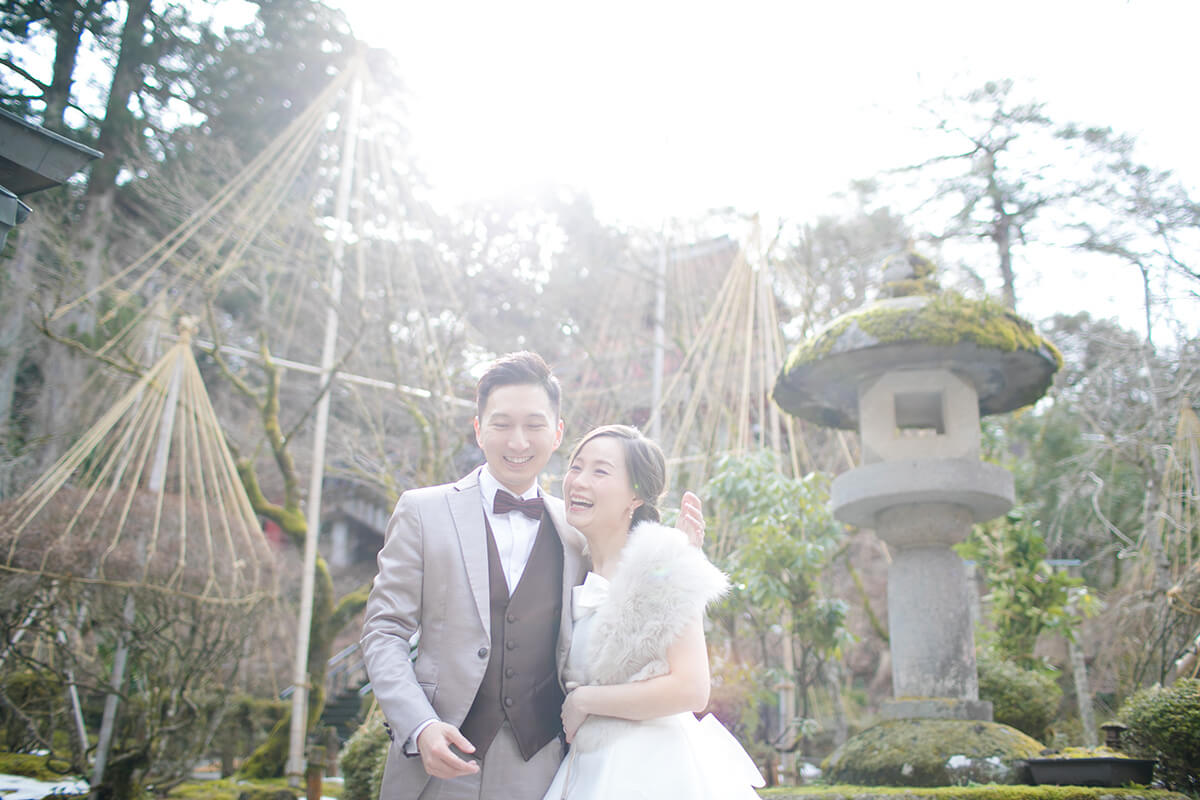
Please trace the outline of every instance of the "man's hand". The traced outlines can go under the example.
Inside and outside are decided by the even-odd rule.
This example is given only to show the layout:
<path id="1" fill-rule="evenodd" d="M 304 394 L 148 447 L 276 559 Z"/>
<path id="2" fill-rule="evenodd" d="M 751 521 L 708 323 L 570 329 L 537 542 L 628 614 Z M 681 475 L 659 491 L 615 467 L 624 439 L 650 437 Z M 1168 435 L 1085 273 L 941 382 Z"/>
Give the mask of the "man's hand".
<path id="1" fill-rule="evenodd" d="M 685 491 L 682 497 L 679 514 L 676 523 L 676 528 L 686 533 L 691 544 L 697 547 L 702 547 L 705 531 L 705 523 L 700 498 L 691 491 Z"/>
<path id="2" fill-rule="evenodd" d="M 475 752 L 475 747 L 461 733 L 456 727 L 444 722 L 437 721 L 428 725 L 418 736 L 417 747 L 425 770 L 431 777 L 450 779 L 478 772 L 480 768 L 477 761 L 461 759 L 451 748 L 452 745 L 467 754 Z"/>

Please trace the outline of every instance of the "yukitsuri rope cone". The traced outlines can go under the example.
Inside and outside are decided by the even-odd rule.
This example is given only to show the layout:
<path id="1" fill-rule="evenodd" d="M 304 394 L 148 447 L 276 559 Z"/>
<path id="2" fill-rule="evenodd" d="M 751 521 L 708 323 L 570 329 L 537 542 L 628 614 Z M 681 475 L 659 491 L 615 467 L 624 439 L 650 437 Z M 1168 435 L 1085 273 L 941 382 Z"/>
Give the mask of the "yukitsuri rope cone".
<path id="1" fill-rule="evenodd" d="M 90 766 L 93 787 L 126 775 L 130 758 L 168 768 L 160 776 L 169 778 L 196 758 L 207 744 L 202 736 L 183 741 L 174 734 L 187 721 L 213 731 L 223 713 L 223 702 L 204 710 L 219 689 L 234 682 L 261 603 L 275 596 L 273 556 L 236 471 L 191 351 L 192 324 L 184 320 L 178 341 L 55 465 L 18 498 L 0 509 L 0 622 L 8 636 L 0 655 L 0 677 L 29 675 L 40 684 L 65 689 L 71 732 L 71 766 L 80 771 Z M 25 720 L 29 735 L 49 748 L 59 726 L 53 715 L 40 722 L 37 702 L 21 710 L 6 693 L 4 703 Z M 89 732 L 83 709 L 103 692 L 104 708 L 98 731 Z M 116 778 L 105 775 L 111 758 Z"/>
<path id="2" fill-rule="evenodd" d="M 152 589 L 213 603 L 251 604 L 274 594 L 271 551 L 237 473 L 191 351 L 191 326 L 184 322 L 179 341 L 46 473 L 0 513 L 0 571 L 65 581 Z"/>

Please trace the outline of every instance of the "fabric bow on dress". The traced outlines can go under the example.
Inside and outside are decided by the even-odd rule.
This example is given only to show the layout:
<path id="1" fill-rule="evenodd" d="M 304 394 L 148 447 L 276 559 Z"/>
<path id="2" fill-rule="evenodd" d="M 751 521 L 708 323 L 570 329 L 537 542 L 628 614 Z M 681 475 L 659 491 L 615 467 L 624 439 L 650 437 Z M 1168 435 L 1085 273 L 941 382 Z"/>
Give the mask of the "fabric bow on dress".
<path id="1" fill-rule="evenodd" d="M 588 572 L 582 585 L 573 587 L 572 606 L 572 621 L 577 621 L 592 613 L 607 601 L 610 591 L 610 584 L 608 580 L 593 572 Z"/>

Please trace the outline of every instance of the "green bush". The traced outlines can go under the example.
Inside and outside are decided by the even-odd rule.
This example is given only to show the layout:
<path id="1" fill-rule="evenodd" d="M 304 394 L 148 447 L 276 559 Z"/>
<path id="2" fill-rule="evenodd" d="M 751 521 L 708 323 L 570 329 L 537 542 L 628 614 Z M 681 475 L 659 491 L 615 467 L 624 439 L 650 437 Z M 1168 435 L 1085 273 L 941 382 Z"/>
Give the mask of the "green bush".
<path id="1" fill-rule="evenodd" d="M 1011 726 L 1044 743 L 1047 741 L 1050 723 L 1055 719 L 1062 694 L 1061 689 L 1049 675 L 1038 671 L 1025 669 L 1011 662 L 984 655 L 978 661 L 979 698 L 993 702 L 994 721 Z"/>
<path id="2" fill-rule="evenodd" d="M 5 750 L 13 752 L 25 752 L 42 746 L 30 733 L 28 724 L 32 721 L 43 735 L 52 735 L 58 729 L 70 725 L 61 699 L 66 689 L 53 673 L 18 668 L 3 677 L 3 691 L 9 702 L 0 707 L 0 733 L 3 737 L 2 745 Z"/>
<path id="3" fill-rule="evenodd" d="M 381 715 L 376 714 L 360 727 L 349 740 L 342 752 L 340 766 L 343 778 L 343 789 L 340 800 L 375 800 L 379 799 L 384 767 L 390 742 L 384 727 Z"/>
<path id="4" fill-rule="evenodd" d="M 253 752 L 268 736 L 271 730 L 289 715 L 291 701 L 284 701 L 274 698 L 266 698 L 240 693 L 230 699 L 214 740 L 214 749 L 221 759 L 221 773 L 223 777 L 232 774 L 235 759 L 239 756 Z"/>
<path id="5" fill-rule="evenodd" d="M 1130 751 L 1142 756 L 1159 759 L 1156 774 L 1168 788 L 1200 796 L 1200 679 L 1183 679 L 1169 687 L 1153 687 L 1139 691 L 1122 705 L 1119 716 L 1128 727 L 1124 737 Z"/>

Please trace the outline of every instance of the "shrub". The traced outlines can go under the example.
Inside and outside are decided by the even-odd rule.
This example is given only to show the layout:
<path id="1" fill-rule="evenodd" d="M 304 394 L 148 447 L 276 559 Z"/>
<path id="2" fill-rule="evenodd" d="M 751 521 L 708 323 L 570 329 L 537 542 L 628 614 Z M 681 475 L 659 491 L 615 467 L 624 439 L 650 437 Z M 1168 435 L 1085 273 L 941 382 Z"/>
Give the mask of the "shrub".
<path id="1" fill-rule="evenodd" d="M 341 800 L 377 800 L 380 795 L 383 772 L 390 740 L 383 726 L 382 715 L 376 714 L 369 718 L 349 739 L 341 755 L 340 766 L 343 778 L 343 788 Z"/>
<path id="2" fill-rule="evenodd" d="M 1153 687 L 1141 690 L 1127 700 L 1120 709 L 1119 716 L 1128 727 L 1125 736 L 1130 750 L 1139 755 L 1159 759 L 1156 773 L 1168 788 L 1200 795 L 1200 679 L 1183 679 L 1169 687 Z"/>
<path id="3" fill-rule="evenodd" d="M 981 699 L 992 701 L 994 720 L 1017 729 L 1043 743 L 1047 741 L 1049 726 L 1056 716 L 1062 692 L 1053 678 L 1042 672 L 1023 668 L 1011 662 L 984 655 L 978 663 L 979 694 Z"/>

